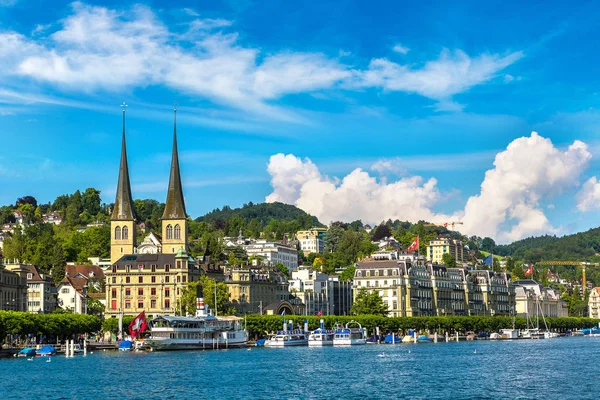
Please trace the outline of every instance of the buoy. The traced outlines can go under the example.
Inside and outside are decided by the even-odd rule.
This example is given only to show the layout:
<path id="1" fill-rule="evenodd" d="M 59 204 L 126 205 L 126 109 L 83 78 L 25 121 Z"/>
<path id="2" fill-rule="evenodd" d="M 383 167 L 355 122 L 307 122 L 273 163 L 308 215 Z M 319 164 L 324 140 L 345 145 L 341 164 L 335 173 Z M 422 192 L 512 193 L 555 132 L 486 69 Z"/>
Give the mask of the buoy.
<path id="1" fill-rule="evenodd" d="M 94 354 L 93 350 L 91 353 L 90 351 L 90 354 Z"/>

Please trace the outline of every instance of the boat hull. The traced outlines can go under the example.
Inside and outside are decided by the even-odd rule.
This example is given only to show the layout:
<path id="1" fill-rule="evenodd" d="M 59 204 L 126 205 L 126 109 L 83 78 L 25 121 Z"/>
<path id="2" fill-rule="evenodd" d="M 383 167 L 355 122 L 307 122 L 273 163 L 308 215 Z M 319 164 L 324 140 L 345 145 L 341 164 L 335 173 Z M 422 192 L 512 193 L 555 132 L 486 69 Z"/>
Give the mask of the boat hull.
<path id="1" fill-rule="evenodd" d="M 311 347 L 318 347 L 333 346 L 333 340 L 309 340 L 308 342 L 308 346 Z"/>
<path id="2" fill-rule="evenodd" d="M 264 347 L 277 348 L 287 347 L 300 346 L 304 346 L 308 345 L 308 339 L 301 339 L 299 340 L 287 340 L 283 341 L 273 340 L 269 340 L 265 341 Z"/>
<path id="3" fill-rule="evenodd" d="M 362 345 L 366 345 L 366 339 L 334 339 L 333 344 L 333 346 L 338 347 L 349 346 Z"/>
<path id="4" fill-rule="evenodd" d="M 146 339 L 146 343 L 151 350 L 152 351 L 190 350 L 200 350 L 221 349 L 230 348 L 245 347 L 247 343 L 247 338 L 232 339 L 226 342 L 221 340 L 217 341 L 210 340 L 184 339 L 171 339 L 167 338 L 163 339 L 150 339 Z"/>

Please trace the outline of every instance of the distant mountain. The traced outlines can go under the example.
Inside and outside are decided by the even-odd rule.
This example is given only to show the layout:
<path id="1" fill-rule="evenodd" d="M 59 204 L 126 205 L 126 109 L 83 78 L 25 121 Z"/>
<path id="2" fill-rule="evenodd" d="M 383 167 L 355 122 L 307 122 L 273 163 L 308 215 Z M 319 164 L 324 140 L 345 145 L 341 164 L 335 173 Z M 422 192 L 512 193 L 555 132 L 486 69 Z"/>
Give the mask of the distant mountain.
<path id="1" fill-rule="evenodd" d="M 302 225 L 323 226 L 317 218 L 292 205 L 277 202 L 273 203 L 268 203 L 254 204 L 251 202 L 244 205 L 240 208 L 231 209 L 229 206 L 225 206 L 221 209 L 216 209 L 196 219 L 199 222 L 227 222 L 234 217 L 238 217 L 246 221 L 256 219 L 264 226 L 272 220 L 285 221 L 302 221 Z"/>
<path id="2" fill-rule="evenodd" d="M 493 253 L 500 255 L 511 256 L 517 259 L 529 262 L 560 260 L 571 261 L 569 260 L 577 261 L 592 260 L 597 261 L 597 254 L 600 253 L 600 228 L 595 228 L 587 231 L 561 237 L 547 235 L 538 237 L 532 237 L 517 241 L 507 245 L 498 245 Z"/>

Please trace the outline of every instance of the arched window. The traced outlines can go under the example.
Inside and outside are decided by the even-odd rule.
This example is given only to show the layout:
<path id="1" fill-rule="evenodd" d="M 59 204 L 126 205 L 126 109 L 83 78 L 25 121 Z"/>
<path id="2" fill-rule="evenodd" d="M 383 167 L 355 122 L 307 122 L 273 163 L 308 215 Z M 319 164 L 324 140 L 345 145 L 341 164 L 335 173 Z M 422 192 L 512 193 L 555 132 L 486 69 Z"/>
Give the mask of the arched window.
<path id="1" fill-rule="evenodd" d="M 123 240 L 127 240 L 128 238 L 128 230 L 127 226 L 124 226 L 122 229 L 122 238 Z"/>
<path id="2" fill-rule="evenodd" d="M 174 239 L 181 239 L 181 230 L 179 225 L 177 223 L 174 228 Z"/>
<path id="3" fill-rule="evenodd" d="M 117 240 L 121 240 L 121 229 L 118 225 L 115 229 L 115 239 Z"/>
<path id="4" fill-rule="evenodd" d="M 171 225 L 167 225 L 166 230 L 166 239 L 172 239 L 173 237 L 173 229 Z"/>

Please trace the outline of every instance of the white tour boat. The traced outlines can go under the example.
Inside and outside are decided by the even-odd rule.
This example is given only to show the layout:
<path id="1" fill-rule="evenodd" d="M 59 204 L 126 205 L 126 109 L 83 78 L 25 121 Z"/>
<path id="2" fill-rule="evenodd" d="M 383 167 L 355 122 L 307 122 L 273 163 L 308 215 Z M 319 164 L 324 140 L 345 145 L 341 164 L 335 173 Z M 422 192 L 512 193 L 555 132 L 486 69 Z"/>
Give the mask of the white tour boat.
<path id="1" fill-rule="evenodd" d="M 334 331 L 324 329 L 324 321 L 322 318 L 320 321 L 320 326 L 317 330 L 312 331 L 308 338 L 308 343 L 309 347 L 316 347 L 329 346 L 333 345 Z"/>
<path id="2" fill-rule="evenodd" d="M 333 346 L 344 346 L 361 345 L 365 345 L 367 340 L 366 329 L 361 326 L 361 324 L 355 321 L 350 321 L 352 322 L 347 323 L 345 328 L 340 328 L 336 330 L 334 335 L 333 342 Z M 352 324 L 355 327 L 351 327 Z"/>
<path id="3" fill-rule="evenodd" d="M 158 317 L 149 322 L 151 336 L 145 340 L 145 344 L 153 351 L 172 350 L 192 350 L 242 347 L 246 346 L 248 339 L 248 332 L 243 329 L 240 318 L 231 316 L 217 317 L 208 314 L 202 298 L 198 298 L 196 315 L 184 317 L 180 316 L 164 316 Z"/>
<path id="4" fill-rule="evenodd" d="M 264 346 L 267 347 L 273 347 L 280 348 L 278 347 L 301 346 L 306 346 L 308 343 L 308 339 L 306 334 L 303 330 L 297 329 L 298 330 L 286 331 L 280 331 L 276 334 L 272 335 L 265 341 Z"/>

